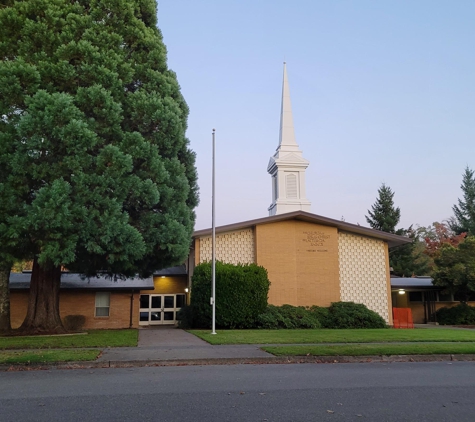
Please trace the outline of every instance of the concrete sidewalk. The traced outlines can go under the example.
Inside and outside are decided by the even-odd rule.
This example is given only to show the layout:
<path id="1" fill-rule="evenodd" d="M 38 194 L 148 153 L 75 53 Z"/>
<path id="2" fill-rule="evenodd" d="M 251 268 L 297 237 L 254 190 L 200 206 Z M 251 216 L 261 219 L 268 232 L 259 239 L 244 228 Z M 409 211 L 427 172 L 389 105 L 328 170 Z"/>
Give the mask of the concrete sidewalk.
<path id="1" fill-rule="evenodd" d="M 280 346 L 271 344 L 261 345 L 211 345 L 191 334 L 178 328 L 154 327 L 140 329 L 138 347 L 107 348 L 103 350 L 100 357 L 95 361 L 74 362 L 26 365 L 22 364 L 14 365 L 8 364 L 0 365 L 0 371 L 40 369 L 74 369 L 157 366 L 208 365 L 255 364 L 323 363 L 376 362 L 408 362 L 451 361 L 475 361 L 475 355 L 401 355 L 381 356 L 377 355 L 359 356 L 275 356 L 261 350 L 260 346 Z"/>
<path id="2" fill-rule="evenodd" d="M 147 362 L 184 360 L 231 359 L 276 358 L 272 355 L 263 351 L 256 345 L 211 345 L 191 334 L 178 328 L 156 327 L 152 328 L 144 328 L 139 330 L 139 334 L 138 347 L 133 347 L 110 348 L 104 349 L 102 355 L 96 362 L 133 362 L 142 361 Z"/>

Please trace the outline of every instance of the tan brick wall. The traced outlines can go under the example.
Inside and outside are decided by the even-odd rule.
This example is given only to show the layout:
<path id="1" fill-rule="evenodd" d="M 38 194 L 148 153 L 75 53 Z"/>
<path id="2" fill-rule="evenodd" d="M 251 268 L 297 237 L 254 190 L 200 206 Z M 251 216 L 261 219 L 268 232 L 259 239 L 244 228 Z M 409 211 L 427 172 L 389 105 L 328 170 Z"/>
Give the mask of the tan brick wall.
<path id="1" fill-rule="evenodd" d="M 216 260 L 233 264 L 246 264 L 255 262 L 255 254 L 254 233 L 252 229 L 245 229 L 216 235 Z M 211 236 L 199 238 L 199 245 L 196 249 L 198 252 L 199 259 L 196 263 L 209 262 L 212 258 L 212 240 Z"/>
<path id="2" fill-rule="evenodd" d="M 256 250 L 257 264 L 263 266 L 267 269 L 271 284 L 269 294 L 269 303 L 276 305 L 290 304 L 297 306 L 329 306 L 331 302 L 338 301 L 340 297 L 338 255 L 338 234 L 335 228 L 299 221 L 291 220 L 256 226 Z"/>
<path id="3" fill-rule="evenodd" d="M 145 290 L 141 291 L 141 294 L 172 294 L 185 293 L 185 289 L 187 286 L 187 276 L 178 276 L 168 277 L 154 276 L 154 290 Z"/>
<path id="4" fill-rule="evenodd" d="M 108 329 L 129 328 L 130 324 L 130 316 L 131 296 L 131 292 L 111 292 L 110 299 L 110 317 L 95 317 L 95 292 L 85 291 L 62 291 L 60 295 L 60 314 L 62 319 L 67 315 L 84 315 L 86 318 L 85 329 Z M 21 292 L 13 291 L 11 294 L 11 318 L 12 328 L 18 328 L 23 321 L 26 315 L 28 296 L 28 292 Z M 139 294 L 135 293 L 133 299 L 133 310 L 132 317 L 133 327 L 138 327 L 138 316 Z"/>
<path id="5" fill-rule="evenodd" d="M 387 323 L 391 323 L 390 310 L 390 285 L 388 264 L 387 257 L 387 246 L 385 242 L 361 236 L 341 232 L 339 235 L 339 263 L 341 298 L 342 301 L 350 301 L 363 304 L 383 317 Z"/>

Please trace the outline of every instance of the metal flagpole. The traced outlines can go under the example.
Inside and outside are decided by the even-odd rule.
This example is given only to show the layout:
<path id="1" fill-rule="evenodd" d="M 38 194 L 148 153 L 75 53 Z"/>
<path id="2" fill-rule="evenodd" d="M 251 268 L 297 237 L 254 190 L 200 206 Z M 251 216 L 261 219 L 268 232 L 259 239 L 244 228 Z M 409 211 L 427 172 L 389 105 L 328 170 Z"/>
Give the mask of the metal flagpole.
<path id="1" fill-rule="evenodd" d="M 215 301 L 216 293 L 215 289 L 216 279 L 216 257 L 215 252 L 216 244 L 215 221 L 215 129 L 213 129 L 212 134 L 212 295 L 211 299 L 212 309 L 212 334 L 216 334 L 215 327 L 216 314 Z"/>

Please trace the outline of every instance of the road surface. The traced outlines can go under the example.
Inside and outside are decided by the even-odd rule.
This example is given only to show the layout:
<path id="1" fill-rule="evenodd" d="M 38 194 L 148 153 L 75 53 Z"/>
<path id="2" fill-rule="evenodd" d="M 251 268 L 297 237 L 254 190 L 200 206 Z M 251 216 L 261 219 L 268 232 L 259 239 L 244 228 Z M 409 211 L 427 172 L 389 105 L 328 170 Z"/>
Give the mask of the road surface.
<path id="1" fill-rule="evenodd" d="M 0 372 L 0 421 L 181 421 L 384 421 L 475 421 L 475 362 L 433 362 L 427 363 L 304 364 L 158 367 L 121 369 L 65 370 L 10 372 Z"/>

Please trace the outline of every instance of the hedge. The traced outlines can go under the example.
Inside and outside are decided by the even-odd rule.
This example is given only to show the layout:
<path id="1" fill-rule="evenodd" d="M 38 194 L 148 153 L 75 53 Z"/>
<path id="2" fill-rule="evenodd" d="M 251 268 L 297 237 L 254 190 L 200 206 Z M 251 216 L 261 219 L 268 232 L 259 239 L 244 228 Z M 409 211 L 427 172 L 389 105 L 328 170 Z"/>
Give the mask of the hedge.
<path id="1" fill-rule="evenodd" d="M 319 328 L 330 328 L 334 329 L 355 328 L 386 328 L 386 323 L 382 317 L 373 311 L 369 310 L 365 305 L 351 302 L 335 302 L 328 308 L 313 306 L 309 308 L 288 305 L 278 306 L 269 305 L 264 313 L 258 316 L 257 325 L 259 328 L 270 329 Z"/>
<path id="2" fill-rule="evenodd" d="M 243 264 L 235 265 L 216 262 L 216 328 L 252 328 L 256 326 L 258 316 L 266 310 L 268 294 L 270 284 L 266 268 L 253 264 Z M 185 311 L 187 319 L 192 319 L 192 326 L 202 328 L 207 328 L 211 327 L 212 308 L 210 304 L 211 290 L 211 263 L 202 263 L 195 268 L 192 279 L 190 309 Z"/>
<path id="3" fill-rule="evenodd" d="M 446 307 L 440 308 L 436 313 L 437 322 L 442 325 L 475 325 L 475 308 L 465 303 L 461 303 L 451 308 Z"/>
<path id="4" fill-rule="evenodd" d="M 347 328 L 386 328 L 387 326 L 385 320 L 380 315 L 373 311 L 368 309 L 365 305 L 351 302 L 334 302 L 328 309 L 328 315 L 325 319 L 322 325 L 326 328 L 344 329 Z"/>

